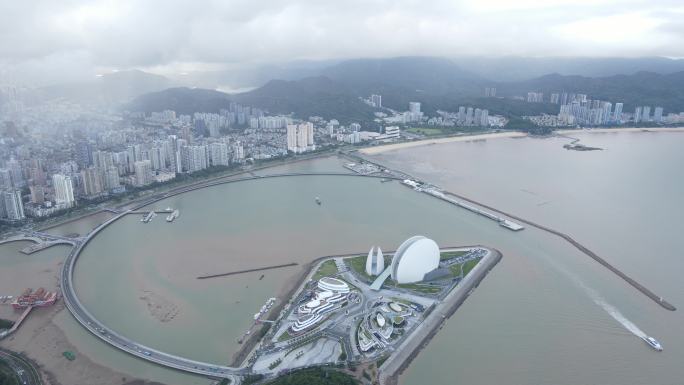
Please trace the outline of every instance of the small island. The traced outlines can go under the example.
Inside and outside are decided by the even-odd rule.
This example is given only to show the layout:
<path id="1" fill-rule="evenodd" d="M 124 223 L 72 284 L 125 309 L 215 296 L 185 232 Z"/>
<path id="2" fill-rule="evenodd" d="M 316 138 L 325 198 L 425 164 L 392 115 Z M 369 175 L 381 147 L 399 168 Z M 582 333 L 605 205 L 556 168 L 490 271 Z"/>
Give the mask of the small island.
<path id="1" fill-rule="evenodd" d="M 566 144 L 562 147 L 569 150 L 582 151 L 592 151 L 603 150 L 602 148 L 596 147 L 587 146 L 580 144 Z"/>

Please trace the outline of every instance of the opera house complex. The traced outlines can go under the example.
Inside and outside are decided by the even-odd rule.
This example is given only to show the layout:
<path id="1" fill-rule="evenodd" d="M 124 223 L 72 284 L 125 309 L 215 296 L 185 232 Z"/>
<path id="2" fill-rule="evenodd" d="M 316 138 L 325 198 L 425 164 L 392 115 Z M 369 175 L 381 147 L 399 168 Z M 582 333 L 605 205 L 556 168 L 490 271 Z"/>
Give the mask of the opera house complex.
<path id="1" fill-rule="evenodd" d="M 408 361 L 439 328 L 442 323 L 460 305 L 479 282 L 501 257 L 497 251 L 480 246 L 440 249 L 436 241 L 417 234 L 400 243 L 395 251 L 383 253 L 380 247 L 373 245 L 367 255 L 355 254 L 320 258 L 294 294 L 287 302 L 250 359 L 253 373 L 268 376 L 299 368 L 325 364 L 354 363 L 379 363 L 379 374 L 395 375 L 401 363 Z"/>

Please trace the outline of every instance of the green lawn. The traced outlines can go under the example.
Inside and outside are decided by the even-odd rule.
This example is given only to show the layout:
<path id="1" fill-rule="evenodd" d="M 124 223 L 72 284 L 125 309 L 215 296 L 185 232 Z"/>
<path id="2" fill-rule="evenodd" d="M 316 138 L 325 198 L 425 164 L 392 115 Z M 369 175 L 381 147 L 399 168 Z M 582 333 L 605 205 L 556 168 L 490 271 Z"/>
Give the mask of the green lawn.
<path id="1" fill-rule="evenodd" d="M 441 252 L 440 255 L 440 260 L 446 260 L 460 256 L 465 255 L 468 251 L 466 250 L 458 250 L 460 251 L 455 251 Z"/>
<path id="2" fill-rule="evenodd" d="M 477 258 L 466 262 L 463 267 L 463 272 L 465 277 L 479 262 L 481 258 Z"/>
<path id="3" fill-rule="evenodd" d="M 287 332 L 289 331 L 285 331 L 285 332 L 281 334 L 278 338 L 278 342 L 280 342 L 288 340 L 293 337 Z"/>
<path id="4" fill-rule="evenodd" d="M 310 368 L 296 371 L 279 377 L 267 383 L 269 385 L 356 385 L 360 383 L 353 378 L 353 377 L 345 373 L 340 372 L 333 369 L 323 368 Z"/>
<path id="5" fill-rule="evenodd" d="M 421 293 L 432 294 L 437 293 L 441 291 L 441 289 L 442 288 L 425 285 L 413 283 L 409 284 L 398 284 L 397 287 L 414 291 Z"/>
<path id="6" fill-rule="evenodd" d="M 466 262 L 461 264 L 456 264 L 449 267 L 452 273 L 452 277 L 465 277 L 477 264 L 481 260 L 478 258 Z"/>
<path id="7" fill-rule="evenodd" d="M 4 361 L 0 359 L 0 385 L 19 385 L 20 383 L 13 369 Z"/>
<path id="8" fill-rule="evenodd" d="M 332 276 L 338 273 L 338 269 L 333 259 L 326 261 L 322 263 L 317 271 L 313 276 L 313 279 L 316 280 L 326 276 Z"/>
<path id="9" fill-rule="evenodd" d="M 462 264 L 457 264 L 449 267 L 454 277 L 458 277 L 461 276 L 462 270 Z"/>
<path id="10" fill-rule="evenodd" d="M 365 269 L 367 256 L 361 255 L 361 256 L 349 258 L 346 260 L 351 269 L 358 273 L 362 277 L 369 281 L 373 278 L 367 275 Z"/>

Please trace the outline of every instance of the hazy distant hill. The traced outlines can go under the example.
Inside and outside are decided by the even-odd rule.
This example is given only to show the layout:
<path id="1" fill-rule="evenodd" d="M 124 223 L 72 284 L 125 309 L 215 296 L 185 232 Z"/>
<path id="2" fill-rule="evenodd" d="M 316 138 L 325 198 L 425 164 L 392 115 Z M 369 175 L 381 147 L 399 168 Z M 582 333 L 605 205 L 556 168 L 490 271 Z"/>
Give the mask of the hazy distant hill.
<path id="1" fill-rule="evenodd" d="M 110 105 L 128 101 L 142 94 L 162 90 L 173 86 L 173 82 L 165 77 L 136 70 L 121 71 L 101 76 L 90 82 L 57 85 L 45 87 L 36 90 L 36 95 L 41 99 L 66 98 L 80 103 Z"/>
<path id="2" fill-rule="evenodd" d="M 175 80 L 179 84 L 204 88 L 238 89 L 263 86 L 272 79 L 291 80 L 298 80 L 309 77 L 326 76 L 336 80 L 340 74 L 347 78 L 358 69 L 378 69 L 373 72 L 388 81 L 409 69 L 429 68 L 434 70 L 441 66 L 446 72 L 468 74 L 467 82 L 478 77 L 498 82 L 523 81 L 554 73 L 565 75 L 576 75 L 590 77 L 601 77 L 624 74 L 628 75 L 643 71 L 665 74 L 684 71 L 684 60 L 673 59 L 661 57 L 623 58 L 521 57 L 453 57 L 449 58 L 429 57 L 407 57 L 376 59 L 330 60 L 318 61 L 305 60 L 282 63 L 242 66 L 231 69 L 212 71 L 198 71 L 176 76 Z M 402 79 L 403 84 L 394 85 L 411 87 L 409 83 L 415 79 Z M 366 75 L 362 73 L 350 77 L 361 79 Z M 467 83 L 460 84 L 467 87 Z"/>
<path id="3" fill-rule="evenodd" d="M 428 57 L 401 57 L 385 59 L 360 59 L 346 61 L 322 70 L 322 74 L 345 84 L 358 93 L 365 94 L 372 91 L 380 86 L 385 87 L 389 86 L 412 91 L 433 94 L 450 93 L 457 89 L 461 89 L 466 93 L 479 90 L 486 81 L 479 76 L 464 70 L 449 59 Z"/>
<path id="4" fill-rule="evenodd" d="M 606 77 L 616 75 L 629 75 L 644 71 L 665 74 L 684 71 L 684 60 L 659 57 L 627 58 L 573 58 L 543 57 L 537 58 L 515 57 L 488 58 L 482 57 L 464 57 L 453 59 L 456 64 L 467 70 L 494 81 L 523 81 L 550 74 L 575 75 L 589 77 Z"/>
<path id="5" fill-rule="evenodd" d="M 327 119 L 336 118 L 344 122 L 356 121 L 367 122 L 372 120 L 374 110 L 359 99 L 374 93 L 382 95 L 383 106 L 406 111 L 409 101 L 420 101 L 426 114 L 433 115 L 437 109 L 456 111 L 460 105 L 487 108 L 493 113 L 515 116 L 558 112 L 558 106 L 541 103 L 528 103 L 508 98 L 483 98 L 484 86 L 497 86 L 499 96 L 525 96 L 528 91 L 541 91 L 547 95 L 552 92 L 565 92 L 585 93 L 594 98 L 625 103 L 625 111 L 632 109 L 635 104 L 642 105 L 663 106 L 667 112 L 684 111 L 684 72 L 661 74 L 649 72 L 603 77 L 569 76 L 554 74 L 517 82 L 494 82 L 464 70 L 450 60 L 444 59 L 408 57 L 408 58 L 351 60 L 333 65 L 321 71 L 324 75 L 295 80 L 272 80 L 263 86 L 248 92 L 232 95 L 204 89 L 177 88 L 140 96 L 128 108 L 147 112 L 172 109 L 180 113 L 215 112 L 224 107 L 232 100 L 280 114 L 294 113 L 296 117 L 305 119 L 314 115 L 321 116 Z"/>
<path id="6" fill-rule="evenodd" d="M 373 118 L 373 109 L 361 101 L 347 85 L 326 77 L 320 76 L 294 81 L 273 80 L 261 87 L 252 91 L 235 95 L 233 99 L 240 103 L 263 108 L 273 113 L 287 114 L 292 112 L 296 117 L 307 118 L 311 116 L 321 116 L 327 119 L 335 118 L 344 122 L 369 120 Z"/>
<path id="7" fill-rule="evenodd" d="M 207 89 L 179 87 L 156 92 L 149 93 L 139 96 L 122 108 L 132 111 L 138 111 L 147 113 L 167 110 L 174 110 L 178 114 L 191 114 L 195 112 L 217 112 L 222 108 L 226 108 L 230 101 L 230 95 L 222 92 Z"/>
<path id="8" fill-rule="evenodd" d="M 344 122 L 355 121 L 366 121 L 372 119 L 374 110 L 355 97 L 343 86 L 325 77 L 317 77 L 293 81 L 274 80 L 255 90 L 239 94 L 228 94 L 217 91 L 204 89 L 174 88 L 158 92 L 142 95 L 126 105 L 125 109 L 136 111 L 150 112 L 171 109 L 178 113 L 189 114 L 196 112 L 217 112 L 222 108 L 226 108 L 231 101 L 267 110 L 274 114 L 293 114 L 301 118 L 317 115 L 329 119 L 336 118 Z"/>

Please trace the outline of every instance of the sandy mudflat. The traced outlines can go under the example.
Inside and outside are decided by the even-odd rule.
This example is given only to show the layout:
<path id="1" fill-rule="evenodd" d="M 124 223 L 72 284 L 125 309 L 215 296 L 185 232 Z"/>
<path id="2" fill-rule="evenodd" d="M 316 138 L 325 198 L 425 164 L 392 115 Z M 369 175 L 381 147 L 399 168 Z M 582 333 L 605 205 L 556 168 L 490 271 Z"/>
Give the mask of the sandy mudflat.
<path id="1" fill-rule="evenodd" d="M 164 323 L 172 321 L 178 314 L 180 310 L 178 306 L 166 298 L 149 290 L 145 290 L 139 298 L 144 301 L 150 314 L 156 319 L 161 322 Z"/>
<path id="2" fill-rule="evenodd" d="M 78 351 L 75 346 L 69 343 L 66 337 L 60 328 L 52 322 L 53 317 L 62 312 L 67 311 L 61 302 L 53 307 L 36 309 L 32 312 L 20 329 L 13 335 L 2 341 L 1 345 L 5 348 L 24 353 L 35 361 L 46 375 L 45 382 L 49 385 L 99 385 L 124 384 L 135 380 L 131 378 L 94 363 Z M 62 355 L 66 351 L 72 351 L 76 356 L 75 361 L 69 361 Z"/>
<path id="3" fill-rule="evenodd" d="M 505 132 L 457 136 L 443 138 L 427 139 L 398 143 L 382 145 L 366 148 L 359 150 L 362 154 L 372 155 L 390 151 L 419 146 L 434 144 L 457 142 L 467 142 L 471 141 L 504 138 L 508 138 L 527 137 L 527 133 L 511 131 Z M 640 128 L 637 127 L 633 128 L 605 128 L 583 129 L 575 129 L 557 130 L 556 133 L 564 135 L 580 133 L 604 133 L 627 132 L 684 132 L 684 127 L 648 127 Z"/>
<path id="4" fill-rule="evenodd" d="M 44 381 L 46 385 L 115 385 L 119 384 L 134 385 L 152 384 L 115 371 L 95 363 L 71 344 L 58 324 L 53 319 L 68 312 L 61 298 L 54 306 L 34 309 L 16 332 L 0 342 L 2 347 L 25 354 L 40 366 L 40 370 L 45 374 Z M 18 295 L 25 287 L 44 287 L 48 290 L 56 290 L 59 279 L 59 273 L 62 263 L 66 249 L 51 249 L 32 255 L 19 254 L 17 250 L 30 244 L 29 242 L 16 242 L 18 243 L 3 246 L 5 261 L 0 261 L 8 265 L 0 269 L 0 294 L 5 295 Z M 22 313 L 13 310 L 9 304 L 2 304 L 0 308 L 0 317 L 15 320 Z M 75 361 L 68 361 L 62 354 L 66 351 L 72 351 L 76 356 Z"/>
<path id="5" fill-rule="evenodd" d="M 510 131 L 509 132 L 505 132 L 482 134 L 457 136 L 441 138 L 418 140 L 414 141 L 383 145 L 361 149 L 359 152 L 370 155 L 376 154 L 389 151 L 425 145 L 445 143 L 456 142 L 467 142 L 471 141 L 492 139 L 499 138 L 510 138 L 527 136 L 527 133 Z"/>

